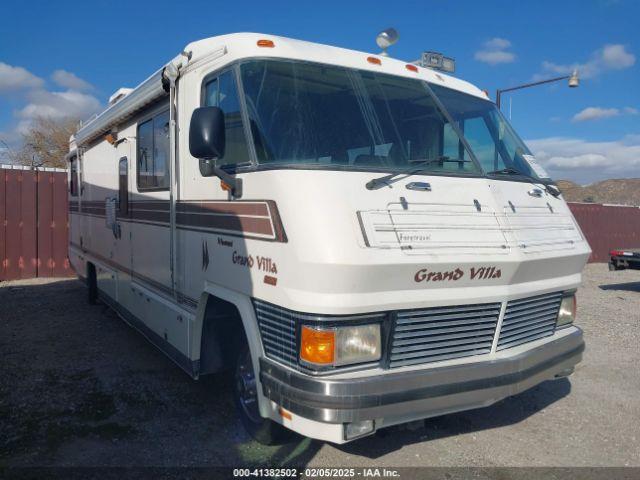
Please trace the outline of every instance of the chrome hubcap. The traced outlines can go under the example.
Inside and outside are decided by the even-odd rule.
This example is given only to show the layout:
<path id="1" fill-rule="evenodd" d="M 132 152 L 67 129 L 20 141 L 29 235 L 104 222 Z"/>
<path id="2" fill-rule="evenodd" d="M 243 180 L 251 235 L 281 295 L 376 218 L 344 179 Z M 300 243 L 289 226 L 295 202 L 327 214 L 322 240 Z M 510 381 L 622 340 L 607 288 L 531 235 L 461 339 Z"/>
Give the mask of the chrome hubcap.
<path id="1" fill-rule="evenodd" d="M 236 371 L 236 387 L 239 394 L 240 403 L 246 415 L 254 422 L 259 423 L 261 420 L 258 407 L 257 384 L 252 365 L 250 353 L 247 353 L 240 362 Z"/>

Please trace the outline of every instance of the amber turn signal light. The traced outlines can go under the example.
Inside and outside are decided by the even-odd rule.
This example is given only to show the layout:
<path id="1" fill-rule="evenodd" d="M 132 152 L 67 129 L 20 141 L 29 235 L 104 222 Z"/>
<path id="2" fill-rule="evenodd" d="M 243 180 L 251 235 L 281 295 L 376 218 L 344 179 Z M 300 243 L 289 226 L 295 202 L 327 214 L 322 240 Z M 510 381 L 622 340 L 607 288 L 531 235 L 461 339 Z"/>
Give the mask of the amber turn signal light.
<path id="1" fill-rule="evenodd" d="M 281 407 L 280 406 L 278 412 L 281 417 L 288 420 L 292 420 L 292 416 L 291 412 L 288 411 Z"/>
<path id="2" fill-rule="evenodd" d="M 300 357 L 303 360 L 310 363 L 320 365 L 330 365 L 334 363 L 335 333 L 333 330 L 321 330 L 307 326 L 303 326 L 301 330 Z"/>
<path id="3" fill-rule="evenodd" d="M 271 40 L 265 39 L 261 39 L 257 41 L 257 46 L 259 47 L 274 48 L 275 46 L 274 42 Z"/>

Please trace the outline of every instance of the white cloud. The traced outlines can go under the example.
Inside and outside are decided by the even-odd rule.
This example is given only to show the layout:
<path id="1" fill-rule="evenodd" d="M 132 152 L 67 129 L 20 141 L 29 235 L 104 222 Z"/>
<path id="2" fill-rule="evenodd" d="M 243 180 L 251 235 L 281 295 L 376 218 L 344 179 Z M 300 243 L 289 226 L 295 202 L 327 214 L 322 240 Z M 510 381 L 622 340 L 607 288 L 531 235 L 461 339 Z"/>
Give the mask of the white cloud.
<path id="1" fill-rule="evenodd" d="M 623 69 L 634 65 L 636 60 L 635 55 L 626 51 L 625 46 L 620 44 L 606 45 L 600 52 L 600 59 L 603 65 L 611 69 Z"/>
<path id="2" fill-rule="evenodd" d="M 632 53 L 627 51 L 625 46 L 620 44 L 608 44 L 603 47 L 593 52 L 590 59 L 584 63 L 562 64 L 558 64 L 548 61 L 542 63 L 543 74 L 538 74 L 533 78 L 538 79 L 544 78 L 551 73 L 561 75 L 567 75 L 577 69 L 581 78 L 593 78 L 607 71 L 614 70 L 620 70 L 628 68 L 634 65 L 636 61 L 636 56 Z"/>
<path id="3" fill-rule="evenodd" d="M 639 113 L 638 109 L 631 107 L 625 107 L 621 109 L 615 108 L 587 107 L 573 116 L 572 121 L 577 122 L 597 120 L 624 115 L 635 115 Z"/>
<path id="4" fill-rule="evenodd" d="M 44 90 L 35 90 L 28 95 L 29 103 L 15 114 L 17 117 L 24 120 L 29 120 L 38 117 L 48 117 L 54 119 L 69 118 L 69 117 L 82 119 L 86 118 L 99 110 L 101 105 L 99 100 L 95 97 L 91 95 L 73 90 L 69 90 L 60 92 L 52 92 Z"/>
<path id="5" fill-rule="evenodd" d="M 475 52 L 474 57 L 476 60 L 493 65 L 504 63 L 510 63 L 515 61 L 516 55 L 513 53 L 506 50 L 511 47 L 511 41 L 497 37 L 484 42 L 482 49 Z"/>
<path id="6" fill-rule="evenodd" d="M 474 58 L 479 61 L 493 65 L 504 63 L 512 63 L 515 59 L 515 54 L 510 52 L 502 51 L 479 51 L 475 53 Z"/>
<path id="7" fill-rule="evenodd" d="M 511 46 L 511 42 L 509 40 L 497 37 L 496 37 L 489 40 L 484 43 L 484 47 L 488 49 L 495 50 L 500 50 L 509 48 Z"/>
<path id="8" fill-rule="evenodd" d="M 526 142 L 538 159 L 550 172 L 553 178 L 574 180 L 579 183 L 586 183 L 611 178 L 636 178 L 640 176 L 640 134 L 633 134 L 614 141 L 595 142 L 577 138 L 555 137 L 531 140 Z"/>
<path id="9" fill-rule="evenodd" d="M 94 89 L 92 85 L 70 72 L 59 70 L 54 71 L 51 77 L 53 81 L 65 89 L 61 91 L 50 91 L 45 88 L 43 80 L 20 67 L 14 67 L 0 62 L 0 94 L 20 89 L 26 90 L 19 98 L 24 104 L 13 112 L 13 120 L 2 126 L 3 130 L 0 134 L 0 139 L 13 147 L 17 147 L 24 133 L 28 131 L 34 119 L 38 117 L 47 117 L 53 119 L 73 118 L 84 119 L 99 111 L 102 107 L 100 100 L 86 91 Z"/>
<path id="10" fill-rule="evenodd" d="M 90 90 L 93 88 L 91 84 L 72 73 L 61 69 L 54 71 L 51 77 L 54 82 L 61 87 L 69 89 L 82 91 L 85 90 Z"/>
<path id="11" fill-rule="evenodd" d="M 587 107 L 573 116 L 572 121 L 577 122 L 595 120 L 613 117 L 619 115 L 620 111 L 616 108 Z"/>
<path id="12" fill-rule="evenodd" d="M 10 65 L 0 62 L 0 93 L 10 92 L 25 89 L 36 88 L 40 87 L 45 83 L 42 79 L 34 75 L 24 68 Z"/>

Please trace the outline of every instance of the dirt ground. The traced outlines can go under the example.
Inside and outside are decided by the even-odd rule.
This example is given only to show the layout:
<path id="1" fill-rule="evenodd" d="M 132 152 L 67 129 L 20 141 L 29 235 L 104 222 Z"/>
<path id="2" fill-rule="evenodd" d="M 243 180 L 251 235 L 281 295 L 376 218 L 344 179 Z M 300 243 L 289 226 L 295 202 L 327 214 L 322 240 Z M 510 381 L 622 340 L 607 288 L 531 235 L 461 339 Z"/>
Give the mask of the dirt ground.
<path id="1" fill-rule="evenodd" d="M 579 325 L 584 328 L 587 346 L 583 361 L 570 379 L 549 382 L 487 408 L 445 416 L 407 427 L 395 427 L 342 447 L 297 437 L 287 444 L 274 447 L 260 446 L 247 437 L 234 413 L 228 376 L 221 375 L 194 382 L 106 307 L 87 305 L 85 287 L 78 280 L 58 279 L 0 283 L 0 466 L 236 466 L 257 465 L 338 466 L 640 466 L 640 271 L 609 272 L 604 264 L 587 266 L 584 285 L 579 292 Z"/>

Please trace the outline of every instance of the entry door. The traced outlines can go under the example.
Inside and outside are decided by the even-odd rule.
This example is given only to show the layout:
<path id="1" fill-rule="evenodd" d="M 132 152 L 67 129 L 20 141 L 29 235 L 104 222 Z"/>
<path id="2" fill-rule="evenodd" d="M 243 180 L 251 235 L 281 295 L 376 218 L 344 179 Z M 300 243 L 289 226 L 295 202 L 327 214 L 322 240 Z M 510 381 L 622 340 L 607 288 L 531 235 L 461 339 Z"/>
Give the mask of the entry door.
<path id="1" fill-rule="evenodd" d="M 114 196 L 114 207 L 116 224 L 112 231 L 114 245 L 113 249 L 114 255 L 114 261 L 117 265 L 121 275 L 124 274 L 129 277 L 131 269 L 131 228 L 130 183 L 130 167 L 129 149 L 124 144 L 120 144 L 116 150 L 116 158 L 115 167 L 117 170 L 117 190 Z"/>
<path id="2" fill-rule="evenodd" d="M 132 187 L 129 202 L 131 221 L 132 262 L 131 267 L 134 280 L 165 294 L 172 294 L 170 255 L 170 242 L 171 238 L 170 223 L 170 145 L 169 138 L 170 130 L 168 105 L 165 104 L 141 119 L 137 125 L 136 137 L 135 160 L 130 161 L 131 183 Z"/>

